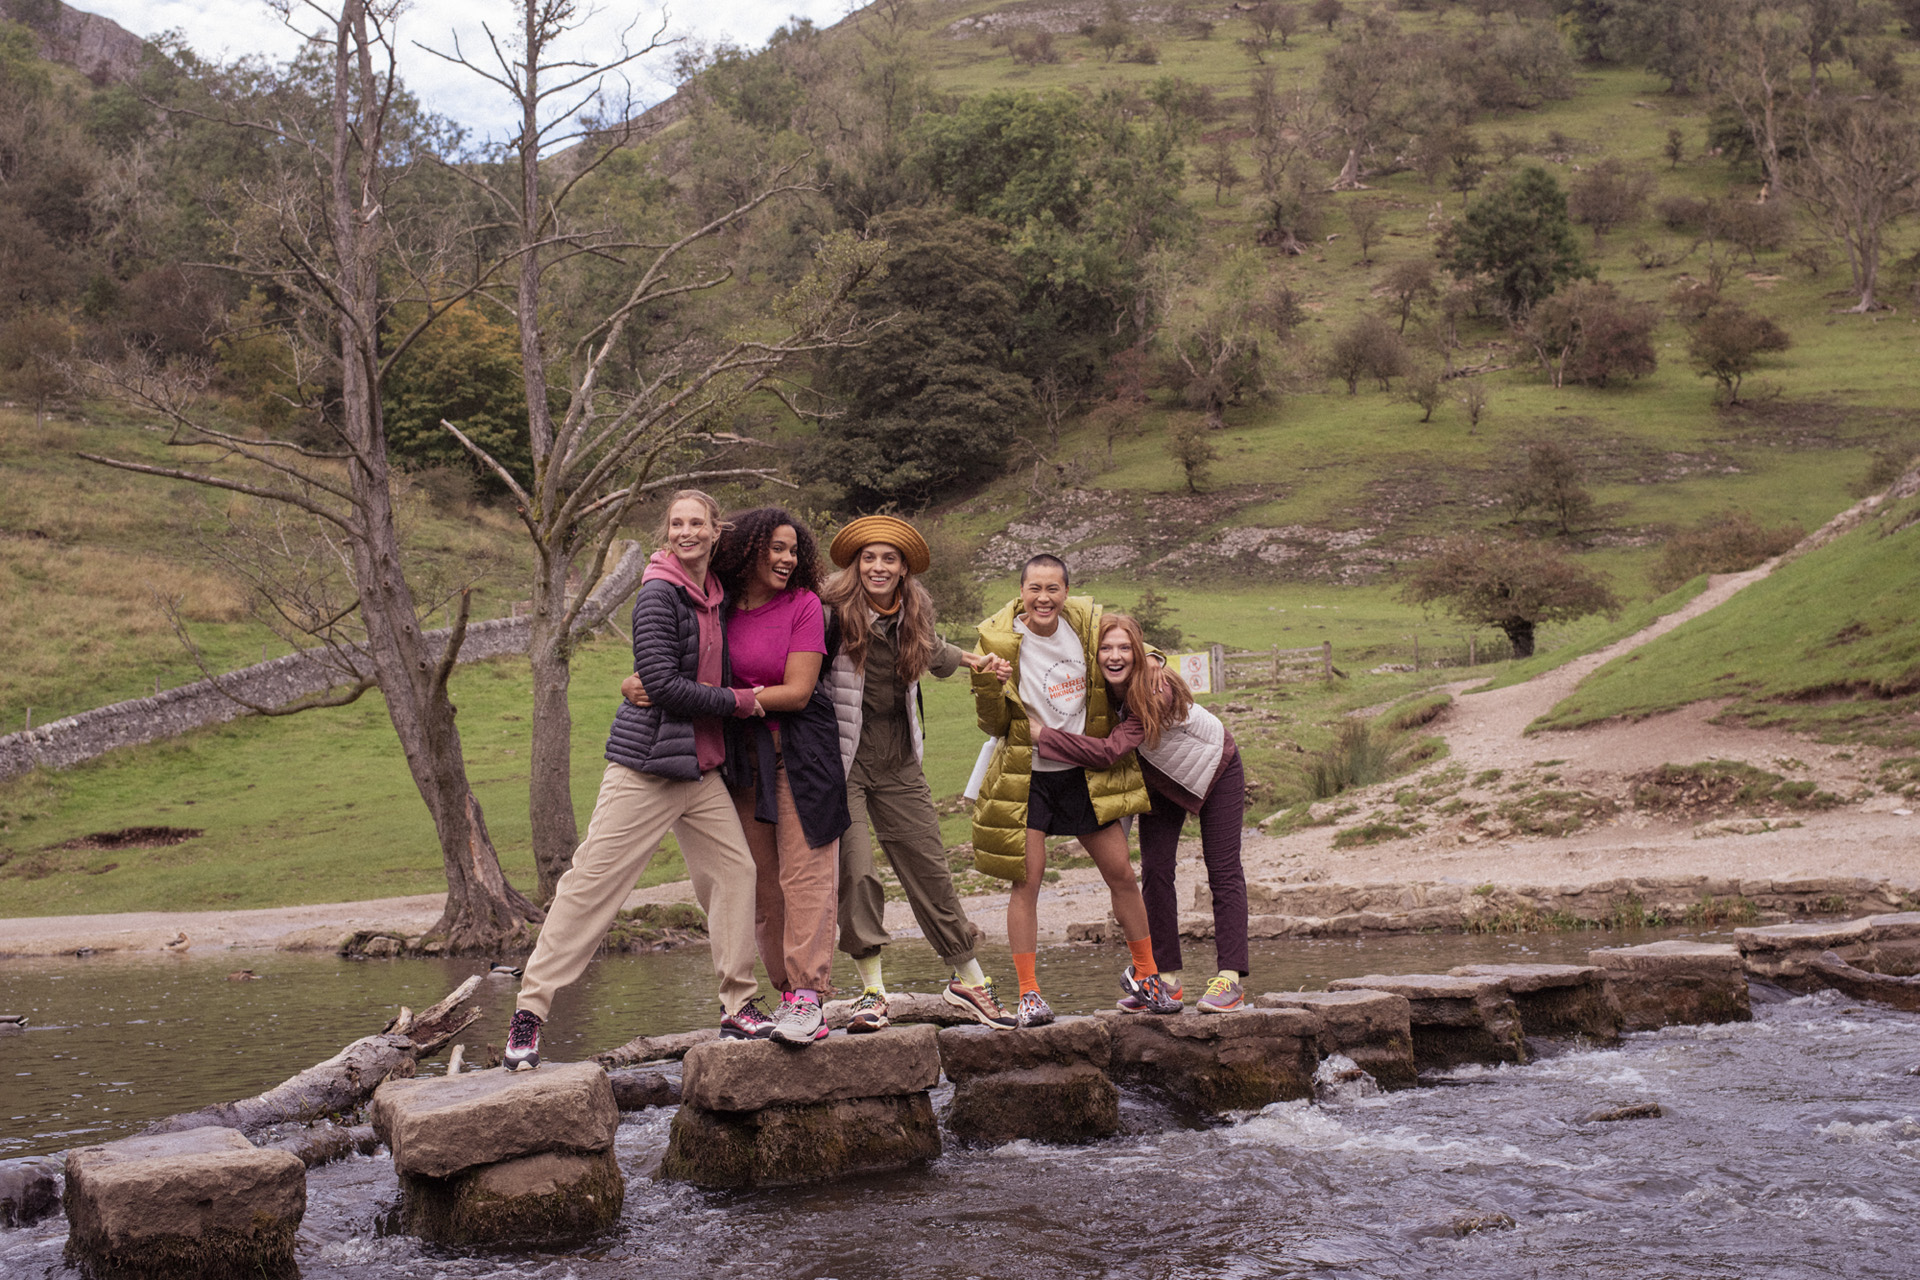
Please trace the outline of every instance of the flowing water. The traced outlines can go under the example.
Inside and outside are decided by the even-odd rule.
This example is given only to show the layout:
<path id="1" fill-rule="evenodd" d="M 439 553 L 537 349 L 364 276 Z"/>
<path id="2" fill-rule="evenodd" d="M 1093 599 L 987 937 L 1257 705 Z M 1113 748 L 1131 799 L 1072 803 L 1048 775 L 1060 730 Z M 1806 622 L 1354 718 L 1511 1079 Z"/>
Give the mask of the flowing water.
<path id="1" fill-rule="evenodd" d="M 1218 1122 L 1201 1122 L 1138 1095 L 1125 1097 L 1121 1136 L 1082 1148 L 958 1149 L 919 1170 L 798 1189 L 716 1195 L 653 1180 L 672 1117 L 656 1111 L 626 1116 L 617 1145 L 629 1186 L 621 1229 L 591 1247 L 561 1253 L 449 1254 L 379 1230 L 398 1189 L 384 1153 L 313 1170 L 299 1257 L 304 1277 L 840 1277 L 1425 1277 L 1760 1278 L 1920 1276 L 1920 1082 L 1920 1019 L 1823 995 L 1756 1001 L 1755 1022 L 1630 1036 L 1615 1050 L 1564 1047 L 1528 1067 L 1465 1068 L 1386 1096 L 1359 1087 Z M 252 955 L 9 962 L 0 966 L 0 1012 L 29 1014 L 29 1030 L 0 1036 L 0 1158 L 121 1137 L 157 1116 L 264 1089 L 380 1024 L 396 1004 L 431 1004 L 473 967 L 463 962 L 368 962 Z M 603 961 L 557 1005 L 542 1047 L 554 1061 L 581 1056 L 630 1038 L 702 1025 L 711 1017 L 711 976 L 703 949 Z M 1671 935 L 1451 936 L 1256 944 L 1254 990 L 1323 986 L 1329 978 L 1372 972 L 1431 972 L 1464 962 L 1580 960 L 1588 947 Z M 1058 1010 L 1087 1012 L 1110 1002 L 1119 952 L 1072 946 L 1042 953 L 1041 975 Z M 63 1220 L 0 1233 L 0 1277 L 62 1277 Z M 491 981 L 468 1053 L 501 1039 L 513 982 Z M 892 950 L 891 983 L 926 990 L 938 976 L 926 949 L 910 943 Z M 1596 1109 L 1647 1101 L 1666 1109 L 1659 1119 L 1590 1122 Z M 228 982 L 232 964 L 249 963 L 264 981 Z M 1009 971 L 1005 950 L 982 955 L 990 970 Z"/>

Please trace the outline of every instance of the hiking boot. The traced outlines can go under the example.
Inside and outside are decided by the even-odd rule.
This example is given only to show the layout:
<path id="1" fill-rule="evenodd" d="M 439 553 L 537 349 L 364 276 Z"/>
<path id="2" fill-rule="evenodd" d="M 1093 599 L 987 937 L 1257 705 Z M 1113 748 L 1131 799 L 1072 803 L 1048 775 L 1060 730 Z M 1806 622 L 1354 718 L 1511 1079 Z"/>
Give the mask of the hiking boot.
<path id="1" fill-rule="evenodd" d="M 990 980 L 978 987 L 966 985 L 957 975 L 948 984 L 943 994 L 944 1001 L 957 1008 L 984 1025 L 998 1029 L 1011 1029 L 1020 1024 L 1017 1017 L 998 1003 Z"/>
<path id="2" fill-rule="evenodd" d="M 1017 1018 L 1019 1028 L 1029 1028 L 1047 1025 L 1054 1021 L 1054 1013 L 1038 991 L 1030 991 L 1022 994 L 1019 1001 Z"/>
<path id="3" fill-rule="evenodd" d="M 1215 1014 L 1231 1012 L 1242 1008 L 1244 1003 L 1244 992 L 1240 982 L 1221 973 L 1210 980 L 1205 992 L 1197 1004 L 1197 1012 L 1204 1014 Z"/>
<path id="4" fill-rule="evenodd" d="M 776 1042 L 792 1046 L 806 1046 L 828 1034 L 818 1002 L 811 999 L 790 996 L 783 1004 L 782 1009 L 774 1024 L 770 1039 Z"/>
<path id="5" fill-rule="evenodd" d="M 1123 1013 L 1136 1014 L 1146 1012 L 1146 1005 L 1134 995 L 1128 994 L 1116 1002 L 1116 1008 Z M 1181 1001 L 1183 997 L 1183 986 L 1176 984 L 1168 986 L 1163 979 L 1163 986 L 1167 987 L 1168 993 L 1173 1000 Z M 1122 989 L 1128 989 L 1128 984 L 1133 981 L 1133 968 L 1130 964 L 1122 973 Z"/>
<path id="6" fill-rule="evenodd" d="M 879 991 L 865 990 L 853 1003 L 847 1028 L 848 1034 L 864 1034 L 880 1031 L 889 1025 L 889 1008 L 886 993 Z"/>
<path id="7" fill-rule="evenodd" d="M 510 1022 L 502 1065 L 508 1072 L 537 1068 L 540 1060 L 539 1042 L 543 1019 L 524 1009 L 515 1011 Z"/>
<path id="8" fill-rule="evenodd" d="M 1134 966 L 1128 965 L 1123 972 L 1122 983 L 1128 995 L 1141 1004 L 1140 1012 L 1158 1015 L 1169 1015 L 1181 1013 L 1184 1007 L 1181 1001 L 1173 996 L 1172 991 L 1157 974 L 1141 978 L 1135 976 Z"/>
<path id="9" fill-rule="evenodd" d="M 750 998 L 736 1011 L 723 1017 L 720 1024 L 720 1036 L 725 1039 L 766 1039 L 771 1035 L 775 1024 L 759 1007 L 756 998 Z"/>

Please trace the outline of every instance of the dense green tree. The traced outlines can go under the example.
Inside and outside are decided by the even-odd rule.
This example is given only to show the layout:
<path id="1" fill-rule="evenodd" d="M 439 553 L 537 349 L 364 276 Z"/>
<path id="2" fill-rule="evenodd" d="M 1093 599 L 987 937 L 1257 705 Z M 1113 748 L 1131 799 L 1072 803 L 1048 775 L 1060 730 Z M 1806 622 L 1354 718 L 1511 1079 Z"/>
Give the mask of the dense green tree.
<path id="1" fill-rule="evenodd" d="M 531 483 L 532 469 L 518 333 L 513 325 L 470 302 L 456 304 L 408 348 L 386 377 L 382 390 L 390 451 L 413 467 L 445 466 L 471 471 L 484 487 L 504 492 L 501 480 L 440 426 L 443 419 L 451 422 L 524 484 Z M 404 326 L 418 315 L 403 307 L 395 316 Z"/>
<path id="2" fill-rule="evenodd" d="M 1489 276 L 1509 314 L 1516 318 L 1567 281 L 1594 275 L 1577 245 L 1568 215 L 1566 195 L 1547 170 L 1530 165 L 1474 203 L 1452 227 L 1450 265 L 1456 277 Z"/>
<path id="3" fill-rule="evenodd" d="M 1497 626 L 1509 636 L 1516 659 L 1532 656 L 1539 624 L 1567 621 L 1599 612 L 1616 613 L 1620 605 L 1603 576 L 1587 569 L 1550 546 L 1469 535 L 1446 542 L 1434 556 L 1418 565 L 1402 589 L 1403 598 L 1414 604 L 1438 603 L 1463 624 Z"/>
<path id="4" fill-rule="evenodd" d="M 996 226 L 982 220 L 923 210 L 894 213 L 876 221 L 874 231 L 886 238 L 885 274 L 859 300 L 863 316 L 892 319 L 863 346 L 830 352 L 822 362 L 820 386 L 845 404 L 844 416 L 824 422 L 818 443 L 801 465 L 804 475 L 839 487 L 850 505 L 867 509 L 892 501 L 918 509 L 945 493 L 986 480 L 998 469 L 1017 431 L 1037 411 L 1029 381 L 1016 370 L 1012 340 L 1017 328 L 1021 275 Z"/>

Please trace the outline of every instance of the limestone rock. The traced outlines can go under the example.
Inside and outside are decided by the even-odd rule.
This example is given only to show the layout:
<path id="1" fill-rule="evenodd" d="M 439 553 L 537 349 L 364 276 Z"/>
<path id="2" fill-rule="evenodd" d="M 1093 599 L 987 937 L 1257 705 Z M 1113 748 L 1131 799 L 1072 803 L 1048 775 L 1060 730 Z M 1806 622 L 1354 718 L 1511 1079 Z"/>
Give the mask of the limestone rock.
<path id="1" fill-rule="evenodd" d="M 1052 1143 L 1083 1143 L 1112 1135 L 1119 1129 L 1119 1091 L 1103 1069 L 1084 1060 L 1028 1066 L 1013 1070 L 971 1075 L 958 1082 L 946 1117 L 948 1128 L 963 1141 L 994 1146 L 1018 1139 Z"/>
<path id="2" fill-rule="evenodd" d="M 1748 973 L 1797 989 L 1812 990 L 1822 985 L 1809 971 L 1809 965 L 1828 949 L 1835 952 L 1843 961 L 1861 969 L 1890 976 L 1906 976 L 1920 971 L 1920 911 L 1875 915 L 1847 921 L 1820 921 L 1736 929 L 1735 940 Z"/>
<path id="3" fill-rule="evenodd" d="M 1525 1036 L 1553 1037 L 1578 1035 L 1606 1043 L 1618 1039 L 1620 1017 L 1606 997 L 1605 974 L 1595 966 L 1540 964 L 1462 965 L 1448 971 L 1451 976 L 1485 977 L 1498 981 L 1512 998 Z"/>
<path id="4" fill-rule="evenodd" d="M 1520 1017 L 1513 1000 L 1498 979 L 1452 975 L 1373 975 L 1330 982 L 1330 990 L 1375 990 L 1401 996 L 1408 1000 L 1414 1059 L 1419 1070 L 1445 1069 L 1466 1063 L 1528 1062 Z"/>
<path id="5" fill-rule="evenodd" d="M 889 1020 L 895 1024 L 911 1024 L 926 1023 L 941 1027 L 979 1025 L 977 1020 L 957 1007 L 947 1003 L 940 994 L 889 992 Z M 843 1029 L 849 1024 L 854 1000 L 837 1000 L 825 1004 L 822 1011 L 828 1026 L 835 1030 Z"/>
<path id="6" fill-rule="evenodd" d="M 625 1112 L 678 1105 L 681 1101 L 680 1083 L 658 1072 L 635 1069 L 619 1069 L 606 1073 L 620 1112 Z"/>
<path id="7" fill-rule="evenodd" d="M 1590 951 L 1589 962 L 1605 971 L 1608 998 L 1621 1013 L 1623 1031 L 1653 1030 L 1667 1025 L 1748 1021 L 1752 1015 L 1740 951 L 1732 944 L 1702 943 L 1676 939 L 1635 946 Z"/>
<path id="8" fill-rule="evenodd" d="M 721 1039 L 690 1048 L 683 1065 L 682 1092 L 684 1102 L 711 1112 L 757 1112 L 766 1108 L 923 1093 L 939 1081 L 940 1061 L 936 1027 L 917 1024 L 859 1036 L 834 1035 L 797 1049 L 766 1041 Z"/>
<path id="9" fill-rule="evenodd" d="M 46 1156 L 0 1161 L 0 1227 L 22 1227 L 30 1225 L 47 1216 L 60 1205 L 59 1162 Z"/>
<path id="10" fill-rule="evenodd" d="M 613 1150 L 588 1155 L 557 1151 L 528 1155 L 471 1168 L 445 1179 L 402 1173 L 402 1229 L 407 1233 L 445 1246 L 548 1244 L 583 1239 L 616 1226 L 624 1203 L 624 1182 Z"/>
<path id="11" fill-rule="evenodd" d="M 1064 1017 L 1045 1027 L 999 1030 L 977 1024 L 940 1030 L 937 1040 L 942 1067 L 949 1079 L 957 1083 L 973 1077 L 1044 1066 L 1083 1063 L 1102 1069 L 1109 1064 L 1111 1045 L 1105 1021 L 1090 1017 Z"/>
<path id="12" fill-rule="evenodd" d="M 592 1155 L 611 1149 L 620 1114 L 605 1072 L 593 1062 L 546 1066 L 527 1072 L 483 1071 L 448 1077 L 422 1077 L 384 1082 L 374 1094 L 371 1119 L 376 1130 L 392 1152 L 397 1172 L 442 1179 L 472 1168 L 530 1155 L 558 1152 Z"/>
<path id="13" fill-rule="evenodd" d="M 70 1151 L 66 1157 L 64 1202 L 70 1230 L 66 1250 L 67 1261 L 99 1275 L 204 1278 L 294 1274 L 294 1239 L 306 1206 L 305 1165 L 291 1153 L 257 1148 L 233 1128 L 206 1128 L 135 1138 Z"/>
<path id="14" fill-rule="evenodd" d="M 1320 1020 L 1316 1050 L 1322 1060 L 1342 1053 L 1386 1090 L 1411 1087 L 1417 1082 L 1411 1030 L 1411 1005 L 1405 997 L 1390 992 L 1357 990 L 1339 991 L 1266 993 L 1252 1000 L 1257 1008 L 1292 1008 L 1314 1013 Z"/>
<path id="15" fill-rule="evenodd" d="M 1097 1017 L 1107 1024 L 1112 1044 L 1111 1072 L 1117 1078 L 1154 1087 L 1179 1100 L 1213 1113 L 1262 1107 L 1274 1101 L 1312 1097 L 1320 1020 L 1302 1009 L 1255 1009 L 1220 1015 L 1203 1015 L 1196 1012 L 1167 1016 L 1102 1013 Z"/>
<path id="16" fill-rule="evenodd" d="M 663 1177 L 708 1188 L 742 1188 L 787 1185 L 900 1168 L 941 1155 L 939 1128 L 926 1092 L 773 1106 L 758 1111 L 722 1112 L 687 1103 L 676 1113 L 660 1171 Z M 815 1055 L 828 1040 L 798 1052 L 803 1056 Z M 856 1043 L 883 1039 L 886 1033 L 860 1038 Z M 930 1027 L 926 1038 L 929 1054 L 933 1048 Z"/>

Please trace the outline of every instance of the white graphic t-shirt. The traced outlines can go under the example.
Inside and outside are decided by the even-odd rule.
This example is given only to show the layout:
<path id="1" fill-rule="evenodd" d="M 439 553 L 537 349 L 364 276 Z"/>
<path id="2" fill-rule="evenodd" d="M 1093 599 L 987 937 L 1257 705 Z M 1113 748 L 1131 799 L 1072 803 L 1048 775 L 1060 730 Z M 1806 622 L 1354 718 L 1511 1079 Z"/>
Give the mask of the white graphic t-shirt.
<path id="1" fill-rule="evenodd" d="M 1032 724 L 1071 733 L 1084 733 L 1088 680 L 1084 643 L 1063 616 L 1050 637 L 1028 631 L 1024 618 L 1015 618 L 1014 627 L 1021 638 L 1019 657 L 1019 692 Z M 1075 767 L 1068 762 L 1049 759 L 1036 754 L 1031 765 L 1037 771 L 1061 771 Z"/>

